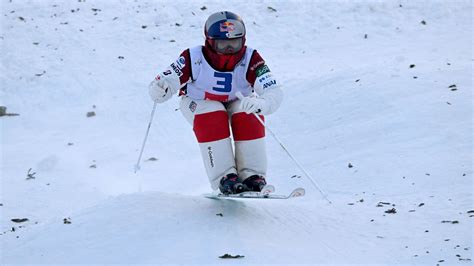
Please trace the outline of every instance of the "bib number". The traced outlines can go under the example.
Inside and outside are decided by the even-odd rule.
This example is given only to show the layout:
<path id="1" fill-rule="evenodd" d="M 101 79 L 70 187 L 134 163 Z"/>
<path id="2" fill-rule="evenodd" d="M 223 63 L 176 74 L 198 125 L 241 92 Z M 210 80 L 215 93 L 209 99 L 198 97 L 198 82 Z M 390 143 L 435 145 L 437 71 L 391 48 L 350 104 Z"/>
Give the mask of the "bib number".
<path id="1" fill-rule="evenodd" d="M 232 73 L 225 73 L 215 72 L 214 75 L 214 77 L 219 78 L 217 81 L 217 86 L 213 87 L 212 89 L 219 92 L 230 92 L 232 89 Z"/>

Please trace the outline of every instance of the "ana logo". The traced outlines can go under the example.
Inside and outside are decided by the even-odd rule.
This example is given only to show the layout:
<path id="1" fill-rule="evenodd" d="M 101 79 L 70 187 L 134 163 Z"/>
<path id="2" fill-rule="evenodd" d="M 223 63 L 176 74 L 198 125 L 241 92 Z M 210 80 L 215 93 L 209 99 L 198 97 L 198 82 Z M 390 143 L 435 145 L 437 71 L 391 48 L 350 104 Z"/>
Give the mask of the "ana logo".
<path id="1" fill-rule="evenodd" d="M 274 80 L 272 80 L 268 82 L 263 85 L 263 87 L 265 90 L 268 86 L 269 87 L 273 85 L 276 85 L 276 81 Z"/>
<path id="2" fill-rule="evenodd" d="M 222 22 L 220 25 L 220 31 L 223 32 L 233 32 L 235 29 L 235 25 L 231 22 Z"/>

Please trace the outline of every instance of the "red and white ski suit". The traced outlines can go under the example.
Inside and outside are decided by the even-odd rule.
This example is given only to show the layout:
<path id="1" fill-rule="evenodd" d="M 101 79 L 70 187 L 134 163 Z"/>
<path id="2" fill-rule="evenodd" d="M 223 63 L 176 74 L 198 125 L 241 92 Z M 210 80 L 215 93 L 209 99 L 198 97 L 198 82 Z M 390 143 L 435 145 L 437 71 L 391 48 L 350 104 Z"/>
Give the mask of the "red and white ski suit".
<path id="1" fill-rule="evenodd" d="M 236 64 L 232 71 L 217 71 L 209 63 L 203 53 L 204 46 L 197 46 L 186 50 L 163 72 L 156 77 L 154 82 L 160 81 L 166 81 L 168 88 L 165 95 L 157 101 L 159 102 L 168 100 L 171 96 L 179 91 L 181 98 L 180 109 L 187 121 L 191 124 L 200 147 L 203 160 L 212 188 L 217 189 L 221 178 L 230 173 L 236 173 L 243 180 L 255 174 L 266 176 L 267 162 L 265 144 L 265 128 L 256 118 L 253 114 L 247 114 L 240 109 L 240 101 L 235 94 L 239 92 L 246 96 L 254 95 L 265 100 L 265 106 L 259 114 L 263 121 L 265 115 L 271 114 L 280 106 L 283 96 L 281 89 L 263 59 L 256 50 L 246 47 L 245 53 L 240 62 Z M 235 157 L 233 150 L 231 136 L 232 134 L 235 150 Z"/>

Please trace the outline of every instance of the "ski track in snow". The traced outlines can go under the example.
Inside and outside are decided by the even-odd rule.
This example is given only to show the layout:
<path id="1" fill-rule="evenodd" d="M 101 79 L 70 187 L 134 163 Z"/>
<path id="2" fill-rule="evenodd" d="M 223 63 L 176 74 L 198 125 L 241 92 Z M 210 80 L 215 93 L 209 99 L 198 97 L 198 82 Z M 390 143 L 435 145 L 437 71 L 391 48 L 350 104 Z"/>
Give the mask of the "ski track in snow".
<path id="1" fill-rule="evenodd" d="M 340 264 L 471 265 L 473 257 L 472 144 L 472 1 L 227 1 L 225 5 L 218 1 L 5 1 L 0 2 L 1 29 L 0 104 L 19 116 L 1 116 L 0 264 L 106 264 Z M 270 182 L 283 194 L 298 186 L 306 187 L 306 197 L 290 200 L 213 200 L 202 197 L 210 189 L 192 131 L 179 112 L 177 98 L 158 106 L 139 174 L 132 173 L 153 103 L 148 98 L 147 85 L 156 74 L 174 60 L 182 50 L 203 43 L 202 26 L 209 14 L 226 8 L 241 15 L 247 26 L 247 44 L 259 50 L 283 87 L 286 99 L 278 112 L 267 118 L 267 123 L 328 195 L 333 204 L 328 204 L 271 137 L 267 137 Z M 227 253 L 246 257 L 232 260 L 217 258 Z M 26 222 L 14 223 L 15 218 L 28 218 Z"/>

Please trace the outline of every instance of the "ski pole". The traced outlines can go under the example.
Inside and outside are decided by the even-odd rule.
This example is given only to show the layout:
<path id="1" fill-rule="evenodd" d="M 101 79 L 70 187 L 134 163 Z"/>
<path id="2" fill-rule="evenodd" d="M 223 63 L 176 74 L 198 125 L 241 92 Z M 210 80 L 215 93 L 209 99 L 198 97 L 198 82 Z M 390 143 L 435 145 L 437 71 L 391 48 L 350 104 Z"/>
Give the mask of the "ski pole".
<path id="1" fill-rule="evenodd" d="M 157 103 L 155 102 L 153 107 L 148 125 L 141 149 L 137 162 L 134 168 L 134 171 L 136 174 L 139 169 L 140 171 L 140 163 L 141 159 L 148 136 L 152 122 L 154 115 L 156 109 Z"/>
<path id="2" fill-rule="evenodd" d="M 333 203 L 328 199 L 327 195 L 319 186 L 310 175 L 303 167 L 294 157 L 285 146 L 282 142 L 277 136 L 269 127 L 267 124 L 266 126 L 264 122 L 256 113 L 252 113 L 256 118 L 265 128 L 273 137 L 280 145 L 281 147 L 293 161 L 297 166 L 306 176 L 312 183 L 316 188 L 322 195 L 324 199 L 328 201 L 331 205 Z M 244 97 L 241 92 L 237 92 L 236 95 L 241 101 Z"/>

